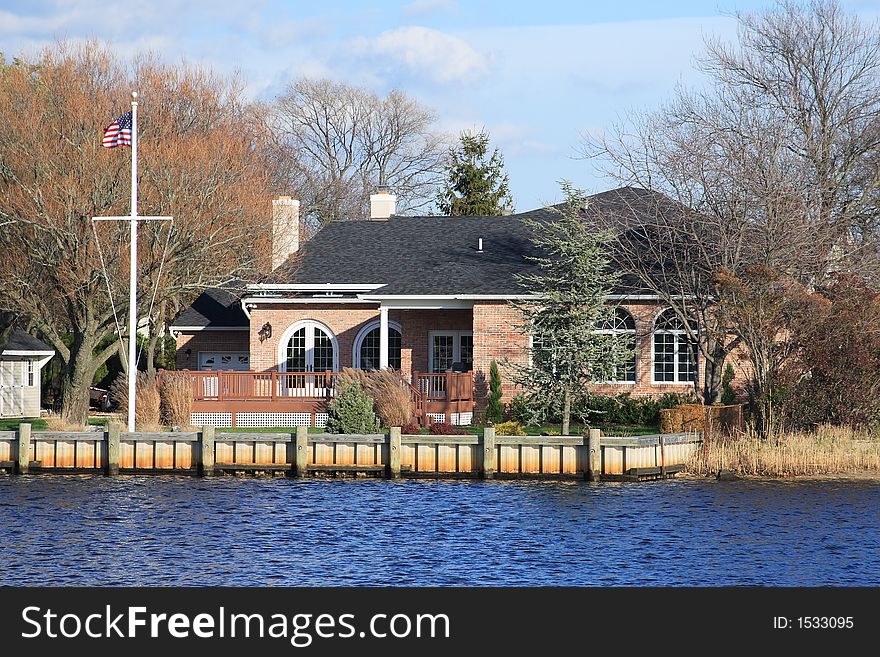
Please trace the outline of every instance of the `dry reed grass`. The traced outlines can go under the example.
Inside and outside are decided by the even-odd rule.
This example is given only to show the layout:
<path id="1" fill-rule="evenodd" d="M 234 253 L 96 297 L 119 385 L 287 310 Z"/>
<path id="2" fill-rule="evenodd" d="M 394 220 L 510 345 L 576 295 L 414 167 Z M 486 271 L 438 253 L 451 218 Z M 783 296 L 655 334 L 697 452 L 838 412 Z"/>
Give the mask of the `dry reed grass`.
<path id="1" fill-rule="evenodd" d="M 864 473 L 880 473 L 880 437 L 850 428 L 822 425 L 814 432 L 786 432 L 767 439 L 761 439 L 751 430 L 739 436 L 711 440 L 695 453 L 688 465 L 688 470 L 696 475 L 716 474 L 721 470 L 730 470 L 737 474 L 746 476 L 783 477 Z"/>
<path id="2" fill-rule="evenodd" d="M 182 371 L 164 371 L 159 381 L 160 407 L 160 418 L 163 423 L 169 426 L 182 428 L 190 426 L 192 407 L 192 385 L 189 373 Z"/>
<path id="3" fill-rule="evenodd" d="M 344 368 L 339 375 L 339 384 L 343 386 L 355 382 L 359 383 L 361 387 L 374 401 L 374 410 L 383 425 L 387 427 L 402 426 L 413 422 L 413 409 L 409 390 L 405 387 L 398 373 L 391 370 L 364 371 L 350 368 Z"/>
<path id="4" fill-rule="evenodd" d="M 71 431 L 78 432 L 88 430 L 88 426 L 77 424 L 66 423 L 60 415 L 52 414 L 45 416 L 46 431 Z"/>

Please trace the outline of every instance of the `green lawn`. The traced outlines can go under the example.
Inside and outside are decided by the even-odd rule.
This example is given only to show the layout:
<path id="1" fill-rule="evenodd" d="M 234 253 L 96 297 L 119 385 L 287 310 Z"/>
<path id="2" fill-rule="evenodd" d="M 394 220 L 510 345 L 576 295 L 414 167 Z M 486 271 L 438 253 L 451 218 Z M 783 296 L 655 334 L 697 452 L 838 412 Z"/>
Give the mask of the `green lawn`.
<path id="1" fill-rule="evenodd" d="M 632 436 L 654 434 L 659 433 L 659 428 L 655 426 L 623 425 L 596 425 L 602 430 L 604 435 L 613 436 Z M 46 430 L 47 424 L 45 419 L 37 418 L 26 418 L 24 419 L 8 419 L 0 420 L 0 431 L 16 430 L 21 423 L 32 423 L 32 429 L 37 431 Z M 295 433 L 296 427 L 238 427 L 234 428 L 217 428 L 222 432 L 255 433 Z M 545 425 L 541 426 L 525 426 L 525 434 L 532 436 L 545 434 L 558 435 L 561 429 L 561 425 Z M 576 436 L 585 435 L 587 428 L 581 425 L 572 425 L 570 429 L 570 435 Z M 463 427 L 469 433 L 481 435 L 483 431 L 483 425 L 470 425 Z M 100 426 L 106 423 L 107 417 L 91 417 L 88 424 Z M 325 433 L 326 429 L 315 427 L 309 427 L 309 433 Z M 389 429 L 384 428 L 379 432 L 387 434 Z M 423 434 L 429 433 L 427 429 L 422 429 Z"/>
<path id="2" fill-rule="evenodd" d="M 625 425 L 596 425 L 602 430 L 604 435 L 613 436 L 632 436 L 654 434 L 659 433 L 659 428 L 655 426 Z M 296 432 L 296 427 L 257 427 L 251 428 L 237 427 L 235 428 L 217 428 L 221 432 L 260 433 L 292 433 Z M 559 435 L 562 425 L 544 425 L 542 426 L 525 426 L 525 435 L 536 436 L 544 434 Z M 581 425 L 571 425 L 570 430 L 570 436 L 581 436 L 586 434 L 588 428 Z M 480 425 L 469 425 L 461 428 L 472 434 L 481 435 L 484 427 Z M 326 433 L 325 428 L 309 427 L 309 433 Z M 389 430 L 384 428 L 379 432 L 387 434 Z M 430 432 L 424 428 L 421 433 L 426 434 Z"/>
<path id="3" fill-rule="evenodd" d="M 45 430 L 47 426 L 46 421 L 40 418 L 17 418 L 13 419 L 0 419 L 0 431 L 4 431 L 17 430 L 20 424 L 25 423 L 30 423 L 32 426 L 32 430 Z"/>
<path id="4" fill-rule="evenodd" d="M 17 418 L 13 419 L 0 419 L 0 431 L 16 430 L 21 423 L 31 423 L 33 431 L 42 431 L 47 429 L 47 423 L 45 419 L 41 418 Z M 90 417 L 88 423 L 93 426 L 105 426 L 108 417 Z"/>

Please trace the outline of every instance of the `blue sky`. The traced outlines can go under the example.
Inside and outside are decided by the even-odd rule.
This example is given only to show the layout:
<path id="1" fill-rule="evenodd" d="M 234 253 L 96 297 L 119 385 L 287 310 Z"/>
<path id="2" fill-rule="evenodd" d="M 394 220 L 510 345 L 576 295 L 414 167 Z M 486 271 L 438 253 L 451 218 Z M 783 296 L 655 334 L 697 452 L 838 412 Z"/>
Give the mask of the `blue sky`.
<path id="1" fill-rule="evenodd" d="M 269 100 L 299 75 L 330 77 L 365 86 L 380 93 L 399 87 L 436 110 L 441 128 L 452 133 L 484 126 L 504 154 L 517 210 L 527 210 L 559 199 L 558 179 L 565 178 L 590 191 L 601 191 L 609 186 L 591 163 L 576 158 L 579 136 L 585 131 L 602 131 L 631 111 L 656 107 L 667 98 L 676 84 L 698 85 L 702 82 L 693 69 L 693 57 L 700 52 L 705 35 L 735 38 L 734 11 L 767 8 L 771 3 L 751 0 L 685 1 L 522 2 L 449 0 L 345 1 L 132 0 L 114 5 L 102 0 L 4 0 L 0 9 L 0 50 L 8 57 L 31 52 L 56 39 L 102 39 L 124 54 L 151 49 L 167 60 L 206 64 L 224 73 L 240 70 L 252 98 Z M 844 8 L 872 20 L 880 14 L 880 0 L 843 0 Z"/>

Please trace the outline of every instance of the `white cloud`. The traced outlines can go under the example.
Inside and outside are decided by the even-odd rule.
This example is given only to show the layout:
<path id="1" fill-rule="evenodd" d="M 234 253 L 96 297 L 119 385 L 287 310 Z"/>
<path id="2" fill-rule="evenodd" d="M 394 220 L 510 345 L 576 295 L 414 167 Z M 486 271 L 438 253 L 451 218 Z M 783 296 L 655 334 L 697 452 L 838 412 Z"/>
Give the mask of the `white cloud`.
<path id="1" fill-rule="evenodd" d="M 386 31 L 371 39 L 365 38 L 358 39 L 352 44 L 355 54 L 375 56 L 392 64 L 400 64 L 411 73 L 426 76 L 437 82 L 467 81 L 482 76 L 488 68 L 488 59 L 462 39 L 430 28 L 411 26 Z"/>
<path id="2" fill-rule="evenodd" d="M 457 2 L 454 0 L 415 0 L 403 7 L 403 14 L 406 16 L 420 16 L 438 11 L 457 12 Z"/>

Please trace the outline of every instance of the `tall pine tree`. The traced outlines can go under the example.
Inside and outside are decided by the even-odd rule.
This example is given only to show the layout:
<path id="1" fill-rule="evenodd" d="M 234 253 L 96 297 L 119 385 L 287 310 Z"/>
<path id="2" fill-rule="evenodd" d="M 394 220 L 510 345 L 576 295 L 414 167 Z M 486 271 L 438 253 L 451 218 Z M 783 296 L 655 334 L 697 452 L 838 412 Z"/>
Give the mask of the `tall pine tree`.
<path id="1" fill-rule="evenodd" d="M 437 205 L 441 214 L 452 216 L 496 216 L 510 213 L 514 207 L 508 184 L 508 176 L 505 172 L 503 157 L 496 146 L 489 157 L 489 135 L 483 131 L 478 133 L 463 132 L 460 137 L 460 144 L 456 147 L 450 148 L 446 181 L 437 198 Z"/>
<path id="2" fill-rule="evenodd" d="M 573 401 L 588 383 L 612 379 L 616 368 L 633 356 L 625 337 L 596 330 L 613 322 L 615 308 L 606 302 L 617 275 L 609 270 L 609 259 L 602 246 L 608 237 L 581 219 L 581 211 L 587 204 L 586 195 L 563 180 L 562 187 L 567 199 L 557 218 L 551 221 L 527 221 L 534 234 L 533 243 L 539 256 L 531 258 L 536 266 L 535 272 L 519 277 L 533 298 L 512 302 L 523 314 L 522 331 L 532 336 L 531 356 L 529 365 L 513 365 L 517 383 L 524 386 L 530 406 L 562 417 L 562 435 L 568 435 Z"/>

